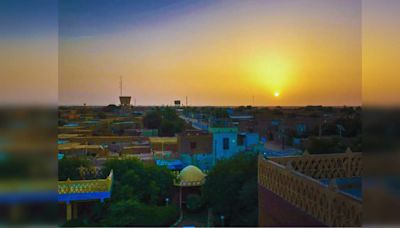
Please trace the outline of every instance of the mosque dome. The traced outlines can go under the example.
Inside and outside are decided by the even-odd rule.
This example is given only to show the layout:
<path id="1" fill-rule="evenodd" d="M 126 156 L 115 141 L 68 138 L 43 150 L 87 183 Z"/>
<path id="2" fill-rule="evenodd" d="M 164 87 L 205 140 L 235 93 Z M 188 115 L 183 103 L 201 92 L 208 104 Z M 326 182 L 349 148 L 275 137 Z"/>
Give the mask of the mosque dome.
<path id="1" fill-rule="evenodd" d="M 200 186 L 204 183 L 206 175 L 197 167 L 192 165 L 188 165 L 190 166 L 187 166 L 179 173 L 178 178 L 178 186 Z"/>

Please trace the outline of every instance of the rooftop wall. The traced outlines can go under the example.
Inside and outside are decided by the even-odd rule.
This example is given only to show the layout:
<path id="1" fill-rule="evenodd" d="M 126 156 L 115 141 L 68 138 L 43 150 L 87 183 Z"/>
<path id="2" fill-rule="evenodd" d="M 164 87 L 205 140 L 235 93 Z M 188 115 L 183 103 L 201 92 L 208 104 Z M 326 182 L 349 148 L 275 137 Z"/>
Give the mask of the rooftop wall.
<path id="1" fill-rule="evenodd" d="M 258 181 L 260 190 L 259 193 L 261 199 L 265 198 L 265 192 L 270 192 L 275 197 L 267 196 L 272 202 L 272 198 L 277 199 L 281 208 L 288 208 L 287 205 L 291 205 L 291 210 L 296 209 L 292 217 L 305 218 L 298 222 L 298 225 L 308 226 L 317 225 L 313 222 L 309 222 L 308 217 L 310 216 L 321 223 L 330 226 L 360 226 L 362 215 L 362 203 L 359 199 L 343 193 L 334 184 L 327 186 L 323 185 L 318 179 L 323 178 L 335 178 L 352 177 L 361 174 L 361 153 L 346 153 L 344 154 L 318 155 L 312 155 L 297 157 L 265 158 L 259 155 L 258 168 Z M 259 201 L 259 218 L 260 226 L 272 225 L 265 222 L 276 220 L 274 226 L 290 225 L 294 224 L 286 224 L 275 218 L 285 217 L 289 217 L 285 210 L 265 210 L 267 202 Z"/>
<path id="2" fill-rule="evenodd" d="M 207 154 L 212 153 L 213 147 L 212 149 L 213 138 L 211 134 L 202 134 L 200 135 L 178 135 L 178 152 L 180 153 L 193 154 Z M 190 147 L 194 145 L 194 148 Z"/>

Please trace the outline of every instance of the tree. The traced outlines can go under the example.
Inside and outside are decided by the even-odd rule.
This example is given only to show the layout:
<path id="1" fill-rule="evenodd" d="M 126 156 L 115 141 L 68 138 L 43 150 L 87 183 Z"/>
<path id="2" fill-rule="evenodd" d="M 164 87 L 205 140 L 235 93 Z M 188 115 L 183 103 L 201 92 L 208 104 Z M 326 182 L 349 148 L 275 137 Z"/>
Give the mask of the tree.
<path id="1" fill-rule="evenodd" d="M 323 154 L 336 153 L 340 153 L 345 151 L 345 146 L 340 143 L 339 139 L 335 137 L 325 138 L 319 138 L 313 137 L 311 138 L 310 139 L 310 143 L 307 149 L 308 149 L 309 153 L 312 154 Z"/>
<path id="2" fill-rule="evenodd" d="M 166 168 L 153 165 L 147 165 L 135 158 L 123 160 L 113 159 L 106 162 L 102 171 L 103 179 L 113 170 L 114 176 L 111 199 L 102 204 L 97 204 L 93 205 L 87 214 L 79 219 L 67 223 L 66 225 L 77 226 L 170 226 L 176 221 L 179 215 L 179 209 L 172 205 L 165 207 L 165 198 L 169 198 L 173 184 L 173 174 Z"/>
<path id="3" fill-rule="evenodd" d="M 143 204 L 133 199 L 128 200 L 120 201 L 111 205 L 108 213 L 106 217 L 101 222 L 102 225 L 111 226 L 150 226 L 154 227 L 165 226 L 169 226 L 176 221 L 179 215 L 179 211 L 176 206 L 151 206 Z"/>
<path id="4" fill-rule="evenodd" d="M 59 180 L 67 180 L 65 179 L 69 178 L 72 180 L 77 180 L 82 178 L 80 172 L 79 168 L 81 167 L 88 168 L 90 167 L 90 161 L 84 158 L 64 158 L 58 161 L 58 176 Z"/>
<path id="5" fill-rule="evenodd" d="M 186 206 L 188 210 L 194 212 L 198 210 L 202 207 L 202 202 L 201 197 L 197 194 L 188 194 L 186 202 L 187 200 Z"/>
<path id="6" fill-rule="evenodd" d="M 114 185 L 112 197 L 113 201 L 125 200 L 128 198 L 134 198 L 143 203 L 150 204 L 154 204 L 154 205 L 163 203 L 165 198 L 169 197 L 173 186 L 173 175 L 167 168 L 151 165 L 144 165 L 142 162 L 135 158 L 120 160 L 115 159 L 109 160 L 105 163 L 102 172 L 105 177 L 112 169 L 114 173 Z"/>
<path id="7" fill-rule="evenodd" d="M 203 186 L 202 191 L 203 200 L 208 204 L 208 206 L 213 208 L 213 212 L 216 216 L 225 215 L 225 225 L 236 226 L 257 226 L 258 222 L 257 216 L 258 212 L 257 201 L 258 203 L 257 184 L 257 154 L 241 153 L 229 159 L 220 161 L 216 165 L 207 176 L 206 182 Z"/>
<path id="8" fill-rule="evenodd" d="M 163 120 L 160 126 L 160 130 L 159 131 L 161 136 L 174 136 L 175 130 L 175 125 L 173 121 Z"/>
<path id="9" fill-rule="evenodd" d="M 150 111 L 146 113 L 143 119 L 143 123 L 145 127 L 145 128 L 150 129 L 158 129 L 160 126 L 162 118 L 161 113 L 157 111 Z"/>
<path id="10" fill-rule="evenodd" d="M 183 131 L 184 125 L 184 120 L 180 119 L 175 110 L 169 107 L 166 107 L 166 108 L 155 110 L 150 111 L 145 114 L 143 122 L 145 127 L 151 129 L 158 129 L 159 131 L 159 135 L 162 136 L 173 136 L 177 133 L 179 133 Z"/>
<path id="11" fill-rule="evenodd" d="M 229 116 L 226 109 L 224 108 L 215 108 L 212 113 L 212 114 L 215 118 L 220 119 L 228 118 Z"/>
<path id="12" fill-rule="evenodd" d="M 120 108 L 114 104 L 110 104 L 108 105 L 105 107 L 104 107 L 102 111 L 105 112 L 117 112 Z"/>

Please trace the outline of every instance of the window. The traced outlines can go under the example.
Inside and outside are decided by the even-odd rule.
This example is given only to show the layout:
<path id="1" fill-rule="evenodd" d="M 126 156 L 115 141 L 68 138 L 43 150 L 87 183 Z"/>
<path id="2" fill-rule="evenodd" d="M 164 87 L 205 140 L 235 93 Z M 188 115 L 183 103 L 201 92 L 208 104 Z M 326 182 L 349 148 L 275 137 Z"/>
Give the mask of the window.
<path id="1" fill-rule="evenodd" d="M 190 148 L 191 150 L 196 149 L 197 145 L 197 143 L 195 142 L 190 142 Z"/>
<path id="2" fill-rule="evenodd" d="M 223 138 L 223 150 L 229 150 L 229 138 Z"/>

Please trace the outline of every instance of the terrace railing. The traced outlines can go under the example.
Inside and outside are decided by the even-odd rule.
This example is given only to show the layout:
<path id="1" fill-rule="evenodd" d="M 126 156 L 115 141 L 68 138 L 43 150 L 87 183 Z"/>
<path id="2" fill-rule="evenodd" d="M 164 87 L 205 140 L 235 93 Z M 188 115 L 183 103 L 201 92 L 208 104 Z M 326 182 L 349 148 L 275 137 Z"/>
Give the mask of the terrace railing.
<path id="1" fill-rule="evenodd" d="M 343 155 L 317 156 L 315 162 L 312 155 L 308 156 L 288 159 L 289 158 L 272 158 L 269 160 L 261 156 L 259 157 L 258 180 L 259 185 L 267 189 L 280 197 L 328 226 L 361 226 L 362 206 L 361 201 L 339 191 L 337 187 L 333 183 L 326 187 L 316 179 L 312 178 L 331 178 L 353 176 L 357 174 L 360 168 L 354 168 L 349 166 L 348 162 L 357 160 L 356 165 L 362 165 L 357 158 L 353 158 L 353 154 L 348 160 L 343 160 Z M 329 170 L 335 173 L 329 175 Z M 317 171 L 320 167 L 323 171 Z M 284 164 L 289 162 L 289 166 Z M 318 164 L 319 161 L 324 164 Z M 303 157 L 303 162 L 300 162 Z M 299 172 L 304 171 L 305 173 Z"/>
<path id="2" fill-rule="evenodd" d="M 73 180 L 68 179 L 65 181 L 59 181 L 58 184 L 58 193 L 61 194 L 83 193 L 100 192 L 107 192 L 111 191 L 113 175 L 113 171 L 111 171 L 109 175 L 106 179 L 86 180 L 77 180 L 71 181 Z"/>
<path id="3" fill-rule="evenodd" d="M 362 174 L 362 153 L 356 153 L 352 152 L 348 148 L 345 153 L 339 154 L 330 154 L 310 155 L 307 153 L 302 156 L 276 157 L 271 157 L 269 159 L 285 166 L 292 166 L 294 170 L 311 177 L 315 179 L 322 179 L 329 178 L 327 179 L 341 178 L 360 177 Z"/>

